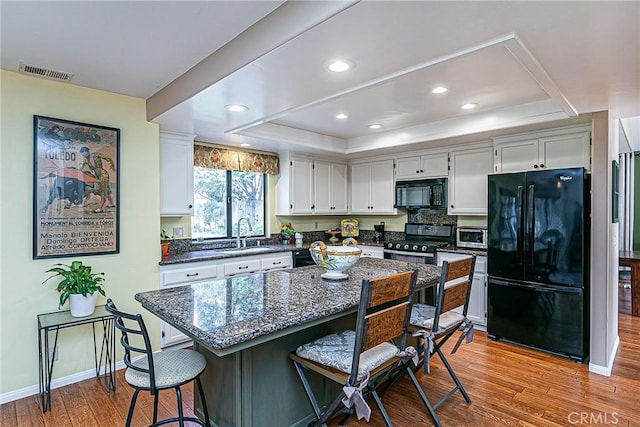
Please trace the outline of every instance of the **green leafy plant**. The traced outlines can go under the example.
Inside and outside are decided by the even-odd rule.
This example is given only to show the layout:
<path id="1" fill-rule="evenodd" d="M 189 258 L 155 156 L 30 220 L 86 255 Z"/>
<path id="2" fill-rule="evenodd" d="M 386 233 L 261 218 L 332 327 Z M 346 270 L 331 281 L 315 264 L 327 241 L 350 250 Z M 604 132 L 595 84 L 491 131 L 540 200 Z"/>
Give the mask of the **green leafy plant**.
<path id="1" fill-rule="evenodd" d="M 104 280 L 104 273 L 92 273 L 92 267 L 87 265 L 83 265 L 82 261 L 73 261 L 71 265 L 61 264 L 54 264 L 53 267 L 46 271 L 48 273 L 56 273 L 41 283 L 43 284 L 52 278 L 59 277 L 63 278 L 58 284 L 56 289 L 60 294 L 60 298 L 59 309 L 65 303 L 71 294 L 80 294 L 84 296 L 91 295 L 97 291 L 102 295 L 106 296 L 102 283 Z"/>
<path id="2" fill-rule="evenodd" d="M 165 242 L 172 239 L 173 238 L 169 236 L 164 229 L 162 229 L 160 234 L 161 240 L 161 242 Z"/>

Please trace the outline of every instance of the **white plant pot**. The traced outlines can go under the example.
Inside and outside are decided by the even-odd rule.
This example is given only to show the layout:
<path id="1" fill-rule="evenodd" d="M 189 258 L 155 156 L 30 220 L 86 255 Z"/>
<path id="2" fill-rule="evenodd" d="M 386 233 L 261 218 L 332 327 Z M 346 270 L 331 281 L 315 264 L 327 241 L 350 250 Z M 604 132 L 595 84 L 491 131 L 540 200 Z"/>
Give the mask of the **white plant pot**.
<path id="1" fill-rule="evenodd" d="M 93 314 L 96 305 L 97 297 L 99 293 L 98 290 L 92 294 L 85 296 L 78 294 L 71 294 L 69 297 L 70 310 L 73 317 L 84 317 Z"/>

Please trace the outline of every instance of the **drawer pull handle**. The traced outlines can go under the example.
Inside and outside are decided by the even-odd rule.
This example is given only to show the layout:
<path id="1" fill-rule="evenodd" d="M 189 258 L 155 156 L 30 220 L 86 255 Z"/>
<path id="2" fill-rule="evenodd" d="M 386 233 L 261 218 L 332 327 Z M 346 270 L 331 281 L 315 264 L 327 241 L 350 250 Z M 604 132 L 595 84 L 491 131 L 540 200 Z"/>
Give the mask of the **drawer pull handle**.
<path id="1" fill-rule="evenodd" d="M 274 262 L 271 264 L 276 265 L 282 264 L 282 261 L 277 261 L 279 262 Z"/>
<path id="2" fill-rule="evenodd" d="M 186 277 L 194 277 L 199 275 L 199 273 L 188 273 L 187 272 Z"/>
<path id="3" fill-rule="evenodd" d="M 247 269 L 250 267 L 248 266 L 239 266 L 238 269 L 240 270 Z"/>

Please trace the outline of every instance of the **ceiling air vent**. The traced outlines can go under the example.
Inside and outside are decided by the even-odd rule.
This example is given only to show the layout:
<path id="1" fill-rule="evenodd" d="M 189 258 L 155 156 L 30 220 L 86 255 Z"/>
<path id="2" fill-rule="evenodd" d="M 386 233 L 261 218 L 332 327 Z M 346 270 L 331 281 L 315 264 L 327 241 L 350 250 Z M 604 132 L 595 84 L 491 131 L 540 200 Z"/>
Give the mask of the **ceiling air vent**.
<path id="1" fill-rule="evenodd" d="M 58 81 L 69 82 L 73 76 L 73 73 L 58 71 L 20 63 L 19 70 L 20 73 L 48 79 Z"/>

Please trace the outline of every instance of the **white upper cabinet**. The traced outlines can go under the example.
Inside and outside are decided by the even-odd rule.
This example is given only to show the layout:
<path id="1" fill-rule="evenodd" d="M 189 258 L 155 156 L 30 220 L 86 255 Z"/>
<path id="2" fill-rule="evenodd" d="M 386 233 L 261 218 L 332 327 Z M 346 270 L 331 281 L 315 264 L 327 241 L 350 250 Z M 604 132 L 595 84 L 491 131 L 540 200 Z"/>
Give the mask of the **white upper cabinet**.
<path id="1" fill-rule="evenodd" d="M 314 212 L 317 214 L 347 214 L 347 166 L 344 164 L 337 164 L 320 161 L 314 161 L 314 181 L 315 203 Z"/>
<path id="2" fill-rule="evenodd" d="M 426 155 L 396 158 L 396 180 L 430 178 L 447 177 L 449 173 L 448 162 L 448 152 L 443 153 L 425 154 Z"/>
<path id="3" fill-rule="evenodd" d="M 491 145 L 482 148 L 468 149 L 450 152 L 450 165 L 451 171 L 448 183 L 448 215 L 487 215 L 487 200 L 488 194 L 487 189 L 488 175 L 493 172 L 493 151 Z"/>
<path id="4" fill-rule="evenodd" d="M 299 159 L 292 159 L 290 163 L 290 185 L 289 194 L 290 206 L 288 214 L 313 214 L 314 205 L 314 183 L 313 160 L 301 158 Z"/>
<path id="5" fill-rule="evenodd" d="M 160 134 L 160 216 L 188 216 L 193 215 L 193 147 L 194 135 L 188 135 L 163 131 Z"/>
<path id="6" fill-rule="evenodd" d="M 494 139 L 495 159 L 495 172 L 516 172 L 545 169 L 554 169 L 580 167 L 590 170 L 590 126 L 573 126 L 564 128 L 552 129 L 544 131 L 496 138 Z"/>
<path id="7" fill-rule="evenodd" d="M 394 207 L 394 169 L 393 160 L 382 160 L 370 162 L 351 164 L 351 213 L 370 214 L 393 214 L 397 213 Z"/>
<path id="8" fill-rule="evenodd" d="M 314 159 L 306 157 L 291 157 L 286 153 L 280 156 L 280 175 L 276 184 L 276 215 L 347 214 L 347 166 L 343 163 Z"/>

